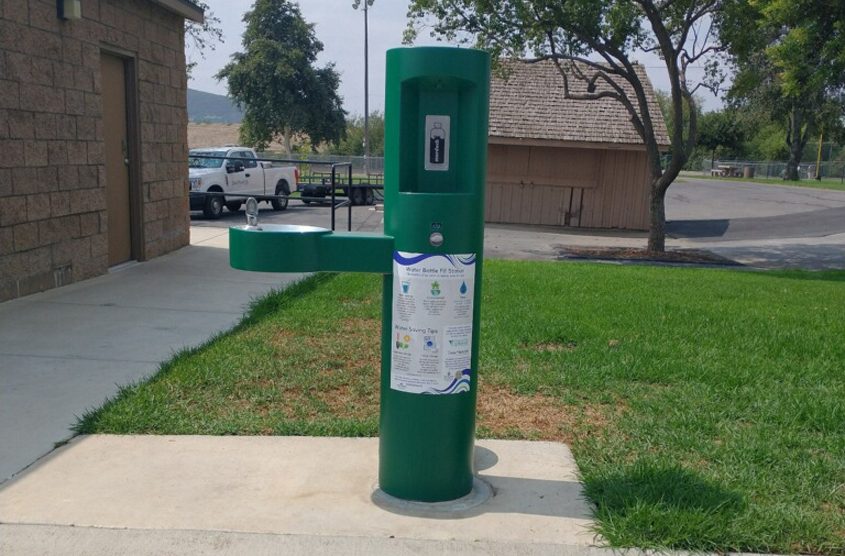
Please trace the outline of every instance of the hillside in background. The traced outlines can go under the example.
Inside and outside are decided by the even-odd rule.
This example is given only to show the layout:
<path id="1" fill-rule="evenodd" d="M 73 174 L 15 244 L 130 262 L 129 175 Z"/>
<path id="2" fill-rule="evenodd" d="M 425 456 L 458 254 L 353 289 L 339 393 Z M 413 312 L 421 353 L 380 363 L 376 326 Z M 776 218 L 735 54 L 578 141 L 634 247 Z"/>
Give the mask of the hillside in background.
<path id="1" fill-rule="evenodd" d="M 189 121 L 201 123 L 240 123 L 242 119 L 242 113 L 228 97 L 224 96 L 191 89 L 189 88 L 187 92 L 187 104 Z"/>
<path id="2" fill-rule="evenodd" d="M 239 145 L 239 134 L 240 124 L 206 123 L 189 122 L 188 127 L 188 142 L 189 148 L 214 147 L 220 147 L 226 145 Z M 272 151 L 283 152 L 283 147 L 279 142 L 272 142 L 268 150 Z"/>

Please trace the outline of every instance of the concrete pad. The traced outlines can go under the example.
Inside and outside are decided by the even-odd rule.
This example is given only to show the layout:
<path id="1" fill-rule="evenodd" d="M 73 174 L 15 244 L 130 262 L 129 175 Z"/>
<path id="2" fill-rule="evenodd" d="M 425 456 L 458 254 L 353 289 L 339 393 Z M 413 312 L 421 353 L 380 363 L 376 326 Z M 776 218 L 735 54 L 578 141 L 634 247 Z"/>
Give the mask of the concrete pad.
<path id="1" fill-rule="evenodd" d="M 9 556 L 31 556 L 37 554 L 60 554 L 64 556 L 150 556 L 190 554 L 197 556 L 213 555 L 288 556 L 311 556 L 318 554 L 369 556 L 417 556 L 423 554 L 436 554 L 460 556 L 669 556 L 674 553 L 648 553 L 637 550 L 613 551 L 605 548 L 543 543 L 511 543 L 483 541 L 429 540 L 377 537 L 285 535 L 206 531 L 108 529 L 35 525 L 0 525 L 0 553 Z"/>
<path id="2" fill-rule="evenodd" d="M 403 515 L 380 508 L 371 501 L 377 479 L 378 439 L 287 437 L 123 436 L 82 436 L 58 450 L 0 490 L 0 523 L 15 525 L 42 525 L 130 529 L 214 531 L 266 534 L 349 537 L 395 538 L 442 541 L 525 543 L 588 546 L 594 542 L 588 508 L 581 495 L 576 466 L 567 446 L 558 443 L 479 440 L 475 455 L 480 478 L 492 485 L 495 495 L 485 504 L 447 518 Z"/>
<path id="3" fill-rule="evenodd" d="M 235 326 L 252 300 L 303 277 L 299 274 L 270 274 L 233 270 L 228 263 L 228 230 L 215 229 L 198 233 L 197 244 L 148 262 L 124 265 L 104 276 L 0 304 L 0 484 L 70 436 L 70 428 L 86 410 L 96 408 L 125 385 L 146 378 L 177 351 L 202 344 L 213 335 Z"/>
<path id="4" fill-rule="evenodd" d="M 845 270 L 845 234 L 837 234 L 808 241 L 804 238 L 762 241 L 757 242 L 739 241 L 707 244 L 706 248 L 712 252 L 750 267 L 764 269 Z M 697 245 L 690 244 L 694 249 Z"/>
<path id="5" fill-rule="evenodd" d="M 643 232 L 630 232 L 619 230 L 581 230 L 542 226 L 529 226 L 513 224 L 485 224 L 484 252 L 485 258 L 499 258 L 515 260 L 556 260 L 564 246 L 598 247 L 646 247 L 648 235 Z"/>

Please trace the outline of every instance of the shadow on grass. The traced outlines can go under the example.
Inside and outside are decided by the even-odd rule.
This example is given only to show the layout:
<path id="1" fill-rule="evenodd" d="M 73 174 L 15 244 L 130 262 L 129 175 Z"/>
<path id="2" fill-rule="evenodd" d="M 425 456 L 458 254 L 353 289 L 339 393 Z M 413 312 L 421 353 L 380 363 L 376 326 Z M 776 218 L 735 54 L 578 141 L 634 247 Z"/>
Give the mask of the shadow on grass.
<path id="1" fill-rule="evenodd" d="M 220 332 L 199 346 L 183 349 L 175 353 L 170 359 L 159 366 L 159 370 L 149 377 L 137 382 L 121 386 L 115 396 L 107 400 L 98 408 L 87 410 L 70 429 L 76 434 L 92 434 L 96 432 L 99 419 L 111 407 L 134 394 L 138 388 L 145 384 L 153 383 L 166 377 L 182 361 L 210 348 L 221 339 L 255 324 L 267 316 L 285 308 L 302 296 L 314 291 L 335 277 L 336 273 L 317 273 L 292 284 L 283 290 L 272 290 L 265 295 L 252 301 L 240 322 L 230 329 Z"/>
<path id="2" fill-rule="evenodd" d="M 778 271 L 766 271 L 767 275 L 780 278 L 799 280 L 818 281 L 845 282 L 845 271 L 839 270 L 809 271 L 794 270 Z"/>
<path id="3" fill-rule="evenodd" d="M 592 503 L 597 521 L 596 531 L 603 536 L 614 546 L 635 546 L 648 548 L 695 549 L 709 548 L 714 550 L 734 548 L 725 545 L 731 523 L 747 508 L 744 497 L 679 466 L 638 463 L 621 470 L 615 469 L 605 474 L 593 474 L 583 477 L 585 497 Z"/>
<path id="4" fill-rule="evenodd" d="M 323 284 L 333 279 L 338 274 L 332 273 L 318 273 L 292 284 L 282 291 L 275 290 L 251 303 L 242 321 L 231 330 L 222 334 L 227 334 L 253 324 L 267 316 L 286 307 L 299 298 L 318 289 Z"/>

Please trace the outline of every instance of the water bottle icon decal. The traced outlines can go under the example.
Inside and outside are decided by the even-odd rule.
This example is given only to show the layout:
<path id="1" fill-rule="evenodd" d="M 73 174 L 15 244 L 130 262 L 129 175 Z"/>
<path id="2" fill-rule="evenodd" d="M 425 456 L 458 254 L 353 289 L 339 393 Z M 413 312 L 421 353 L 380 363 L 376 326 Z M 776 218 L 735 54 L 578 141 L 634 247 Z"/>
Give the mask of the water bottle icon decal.
<path id="1" fill-rule="evenodd" d="M 443 164 L 445 160 L 445 137 L 446 135 L 440 122 L 434 122 L 430 133 L 429 156 L 429 162 L 433 164 Z"/>
<path id="2" fill-rule="evenodd" d="M 423 161 L 425 170 L 430 171 L 439 171 L 444 172 L 449 170 L 450 152 L 450 115 L 426 115 L 425 120 L 425 133 L 423 137 L 424 151 Z"/>

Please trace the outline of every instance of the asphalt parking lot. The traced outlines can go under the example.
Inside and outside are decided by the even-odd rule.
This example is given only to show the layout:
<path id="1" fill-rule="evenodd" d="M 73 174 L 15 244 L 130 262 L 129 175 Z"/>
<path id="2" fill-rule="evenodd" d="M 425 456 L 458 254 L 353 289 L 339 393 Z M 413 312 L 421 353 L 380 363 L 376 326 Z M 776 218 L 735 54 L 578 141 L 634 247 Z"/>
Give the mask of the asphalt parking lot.
<path id="1" fill-rule="evenodd" d="M 845 192 L 809 188 L 713 180 L 684 177 L 671 186 L 667 194 L 667 247 L 705 249 L 749 267 L 762 269 L 803 268 L 812 270 L 845 268 Z M 520 259 L 556 259 L 565 247 L 582 246 L 645 247 L 647 233 L 634 231 L 571 229 L 535 226 L 487 224 L 485 234 L 485 257 Z M 331 210 L 329 206 L 306 205 L 293 199 L 286 211 L 274 212 L 267 204 L 261 203 L 260 218 L 261 222 L 311 225 L 331 227 Z M 352 230 L 382 232 L 384 214 L 372 207 L 353 207 Z M 220 220 L 205 220 L 201 213 L 192 213 L 192 227 L 226 228 L 244 223 L 244 212 L 226 212 Z M 347 230 L 347 207 L 336 210 L 336 230 Z"/>
<path id="2" fill-rule="evenodd" d="M 771 269 L 805 269 L 810 270 L 845 269 L 845 192 L 812 188 L 688 178 L 684 178 L 670 188 L 667 197 L 667 228 L 671 246 L 703 248 L 752 268 Z"/>
<path id="3" fill-rule="evenodd" d="M 684 178 L 671 186 L 667 194 L 667 215 L 669 234 L 674 237 L 712 241 L 758 240 L 823 237 L 845 233 L 845 192 L 819 189 L 703 179 Z"/>
<path id="4" fill-rule="evenodd" d="M 265 202 L 259 203 L 259 222 L 274 224 L 293 224 L 317 226 L 331 229 L 331 207 L 327 205 L 315 204 L 306 205 L 300 201 L 292 199 L 289 203 L 288 208 L 282 211 L 275 211 Z M 356 231 L 366 231 L 379 232 L 383 231 L 382 217 L 383 213 L 376 210 L 374 206 L 354 206 L 352 210 L 352 229 Z M 222 217 L 216 220 L 207 219 L 198 211 L 191 212 L 191 226 L 206 228 L 225 228 L 245 224 L 245 212 L 241 210 L 234 212 L 225 209 Z M 335 230 L 344 231 L 348 229 L 349 207 L 341 207 L 335 210 L 336 225 Z"/>

